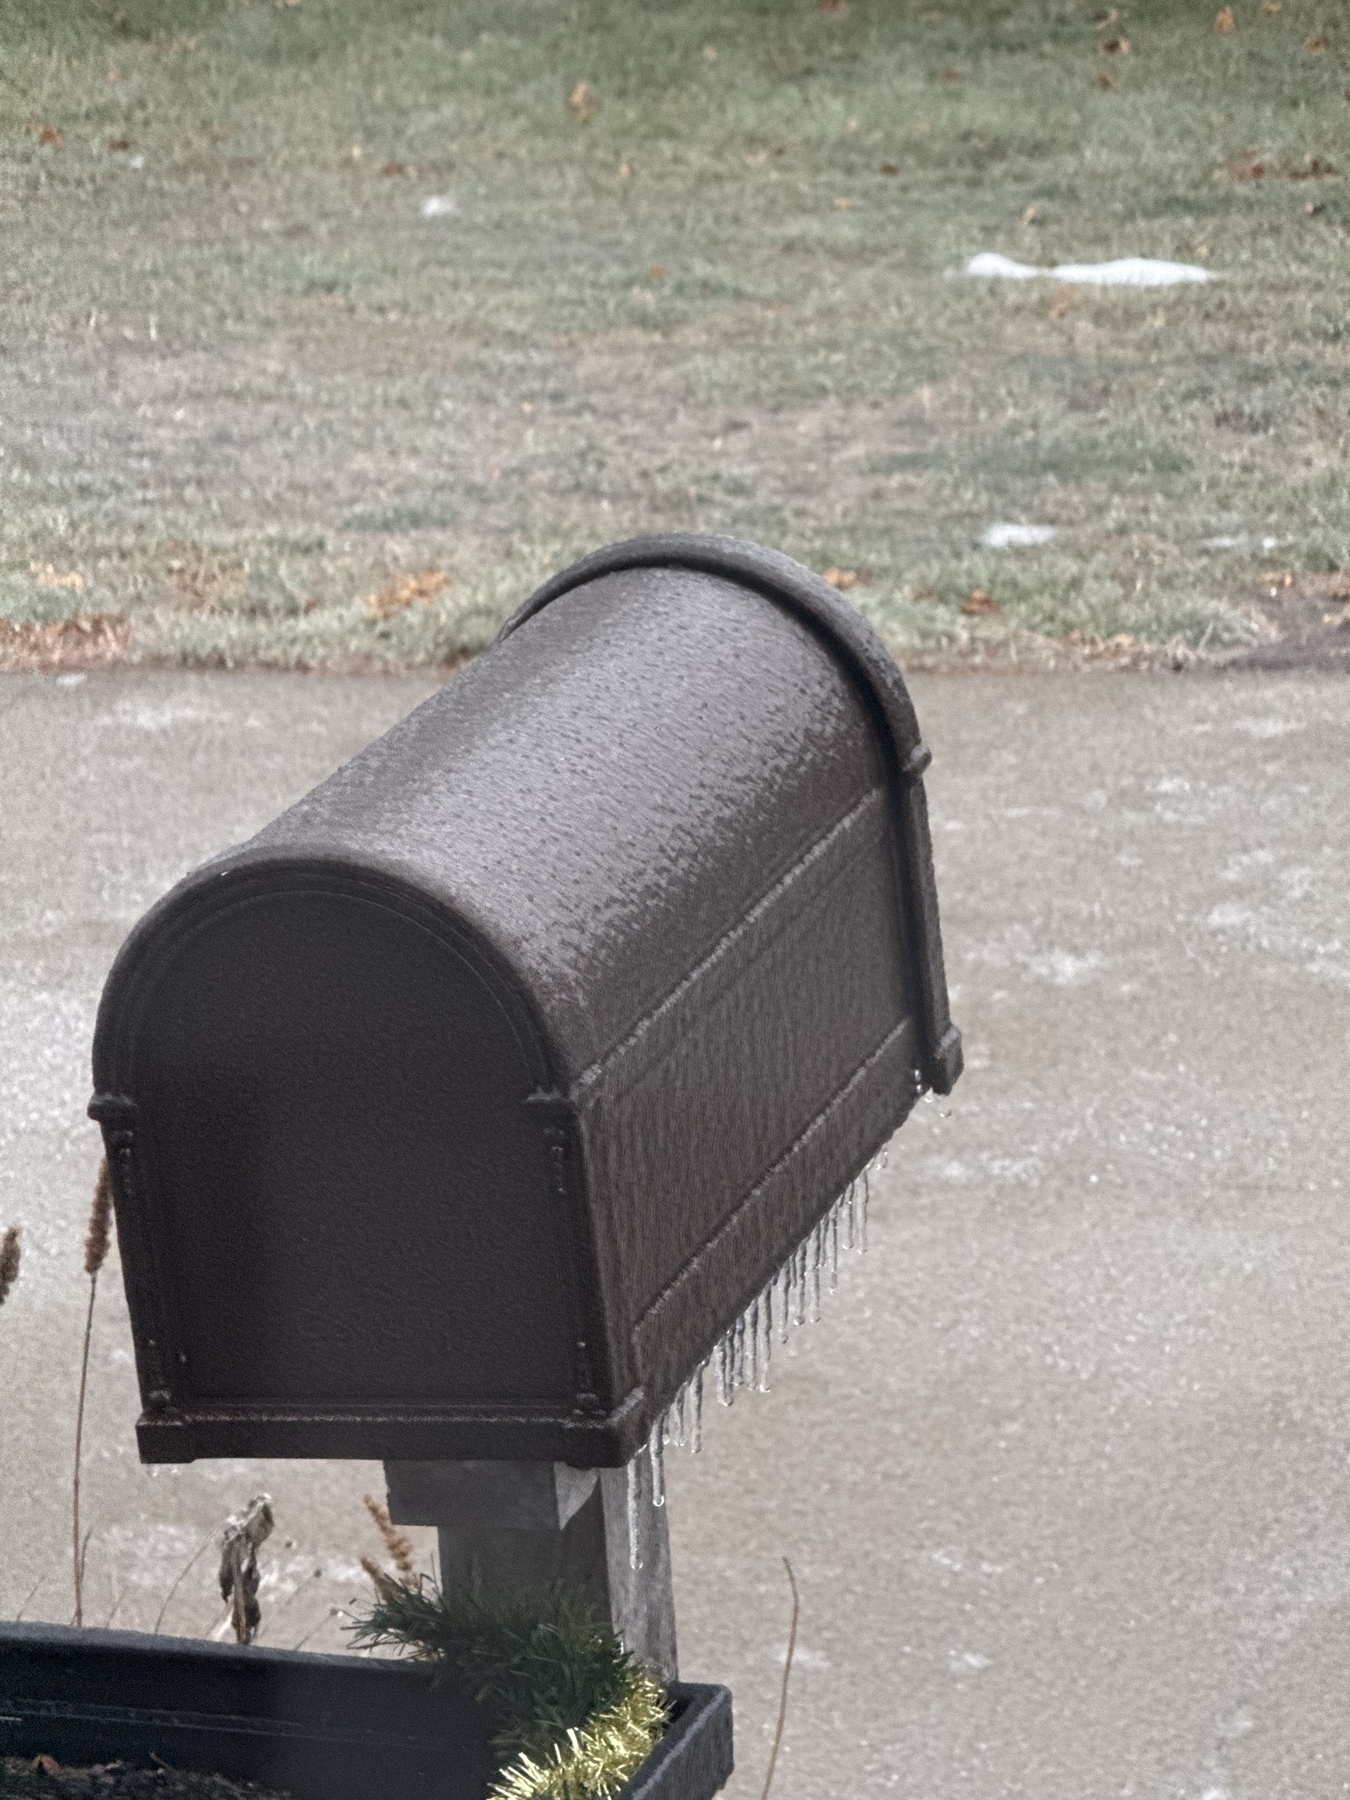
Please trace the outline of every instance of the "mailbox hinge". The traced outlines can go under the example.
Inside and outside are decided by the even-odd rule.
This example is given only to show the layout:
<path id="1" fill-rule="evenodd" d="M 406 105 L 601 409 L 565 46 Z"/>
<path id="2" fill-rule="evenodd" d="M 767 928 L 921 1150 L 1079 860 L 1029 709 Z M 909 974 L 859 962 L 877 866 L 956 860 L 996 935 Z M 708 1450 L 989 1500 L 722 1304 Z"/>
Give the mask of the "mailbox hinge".
<path id="1" fill-rule="evenodd" d="M 91 1098 L 86 1111 L 101 1126 L 114 1195 L 119 1242 L 135 1239 L 136 1253 L 122 1258 L 131 1304 L 134 1341 L 143 1400 L 147 1413 L 161 1418 L 173 1412 L 170 1373 L 171 1353 L 161 1300 L 150 1259 L 152 1250 L 144 1214 L 145 1196 L 137 1161 L 138 1110 L 135 1100 L 123 1095 L 98 1093 Z"/>

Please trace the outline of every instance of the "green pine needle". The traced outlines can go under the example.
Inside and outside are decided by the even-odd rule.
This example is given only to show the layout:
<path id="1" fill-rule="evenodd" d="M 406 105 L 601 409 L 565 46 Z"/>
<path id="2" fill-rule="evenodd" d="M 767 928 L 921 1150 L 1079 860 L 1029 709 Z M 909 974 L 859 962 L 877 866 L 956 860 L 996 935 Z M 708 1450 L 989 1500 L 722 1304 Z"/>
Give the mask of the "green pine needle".
<path id="1" fill-rule="evenodd" d="M 358 1647 L 396 1646 L 436 1665 L 436 1678 L 472 1696 L 485 1709 L 493 1728 L 493 1747 L 505 1758 L 525 1757 L 543 1763 L 596 1715 L 621 1707 L 643 1673 L 614 1633 L 598 1623 L 583 1595 L 562 1583 L 481 1601 L 462 1590 L 445 1589 L 423 1574 L 415 1584 L 386 1583 L 370 1611 L 350 1628 Z"/>

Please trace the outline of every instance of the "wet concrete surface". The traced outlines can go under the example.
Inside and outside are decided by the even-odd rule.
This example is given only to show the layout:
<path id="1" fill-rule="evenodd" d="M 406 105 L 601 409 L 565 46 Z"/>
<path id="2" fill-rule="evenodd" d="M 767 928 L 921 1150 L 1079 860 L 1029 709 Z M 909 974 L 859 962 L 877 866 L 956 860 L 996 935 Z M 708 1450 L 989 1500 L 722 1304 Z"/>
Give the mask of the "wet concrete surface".
<path id="1" fill-rule="evenodd" d="M 774 1800 L 1098 1799 L 1271 1800 L 1350 1793 L 1350 1226 L 1346 1220 L 1350 1006 L 1350 687 L 1336 677 L 1297 675 L 916 678 L 913 691 L 936 760 L 928 781 L 955 1014 L 965 1033 L 969 1070 L 951 1100 L 925 1104 L 898 1137 L 872 1206 L 869 1254 L 848 1259 L 820 1320 L 776 1353 L 771 1392 L 712 1412 L 701 1457 L 670 1453 L 670 1503 L 684 1674 L 731 1684 L 739 1719 L 736 1800 L 759 1794 L 774 1724 L 790 1608 L 785 1556 L 801 1588 L 800 1632 Z M 0 1223 L 23 1222 L 25 1269 L 0 1319 L 0 1615 L 69 1618 L 69 1470 L 84 1288 L 80 1245 L 99 1143 L 84 1115 L 93 1014 L 107 965 L 133 919 L 182 872 L 268 819 L 429 691 L 424 682 L 126 672 L 0 679 Z M 151 1627 L 175 1578 L 229 1510 L 266 1486 L 280 1518 L 264 1580 L 265 1642 L 340 1648 L 341 1609 L 363 1593 L 356 1555 L 377 1548 L 359 1498 L 380 1479 L 375 1465 L 217 1463 L 147 1471 L 136 1464 L 134 1375 L 116 1268 L 110 1264 L 98 1297 L 85 1477 L 90 1621 Z M 208 1547 L 168 1600 L 165 1629 L 205 1633 L 219 1620 Z"/>

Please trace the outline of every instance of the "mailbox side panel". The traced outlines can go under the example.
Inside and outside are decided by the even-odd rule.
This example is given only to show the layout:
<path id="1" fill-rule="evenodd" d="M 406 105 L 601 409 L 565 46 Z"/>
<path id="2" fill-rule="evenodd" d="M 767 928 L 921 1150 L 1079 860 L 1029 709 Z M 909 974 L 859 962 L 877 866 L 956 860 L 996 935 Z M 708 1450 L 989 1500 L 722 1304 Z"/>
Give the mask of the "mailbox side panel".
<path id="1" fill-rule="evenodd" d="M 653 1416 L 669 1403 L 677 1387 L 909 1112 L 918 1087 L 919 1033 L 913 975 L 903 932 L 895 868 L 893 806 L 884 783 L 863 796 L 607 1065 L 583 1113 L 602 1243 L 607 1246 L 631 1335 L 631 1374 Z"/>

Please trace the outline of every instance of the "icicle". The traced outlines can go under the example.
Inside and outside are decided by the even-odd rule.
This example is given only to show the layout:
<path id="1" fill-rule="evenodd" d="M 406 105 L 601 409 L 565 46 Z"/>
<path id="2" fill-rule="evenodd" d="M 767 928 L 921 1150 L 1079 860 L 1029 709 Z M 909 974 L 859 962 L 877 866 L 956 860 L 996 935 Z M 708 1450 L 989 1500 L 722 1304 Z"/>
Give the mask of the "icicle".
<path id="1" fill-rule="evenodd" d="M 687 1408 L 690 1383 L 686 1380 L 679 1388 L 673 1408 L 674 1420 L 673 1440 L 678 1447 L 684 1447 L 688 1438 L 687 1419 Z"/>
<path id="2" fill-rule="evenodd" d="M 756 1391 L 762 1391 L 760 1385 L 760 1301 L 758 1297 L 752 1301 L 749 1311 L 749 1324 L 748 1385 Z"/>
<path id="3" fill-rule="evenodd" d="M 883 1173 L 887 1170 L 889 1161 L 889 1146 L 883 1146 L 880 1155 L 880 1168 Z"/>
<path id="4" fill-rule="evenodd" d="M 631 1570 L 638 1571 L 642 1566 L 639 1550 L 638 1528 L 640 1488 L 639 1454 L 627 1464 L 627 1492 L 626 1496 L 627 1525 L 629 1540 L 629 1561 Z"/>
<path id="5" fill-rule="evenodd" d="M 806 1245 L 804 1241 L 798 1248 L 795 1258 L 796 1268 L 794 1319 L 798 1328 L 805 1324 L 807 1313 L 807 1266 Z"/>
<path id="6" fill-rule="evenodd" d="M 843 1196 L 846 1221 L 846 1233 L 845 1238 L 846 1248 L 852 1251 L 856 1246 L 856 1217 L 855 1184 L 850 1182 Z"/>
<path id="7" fill-rule="evenodd" d="M 732 1330 L 727 1330 L 718 1342 L 716 1354 L 717 1358 L 717 1379 L 719 1403 L 725 1407 L 732 1406 L 734 1399 L 734 1390 L 732 1382 Z"/>
<path id="8" fill-rule="evenodd" d="M 648 1441 L 648 1450 L 652 1479 L 652 1505 L 657 1508 L 664 1507 L 666 1499 L 664 1461 L 664 1418 L 659 1418 L 653 1426 Z"/>
<path id="9" fill-rule="evenodd" d="M 761 1393 L 769 1392 L 769 1371 L 771 1359 L 773 1331 L 773 1281 L 766 1286 L 759 1303 L 760 1315 L 763 1328 L 763 1339 L 758 1358 L 758 1372 L 757 1391 Z"/>
<path id="10" fill-rule="evenodd" d="M 790 1326 L 791 1298 L 791 1258 L 779 1270 L 775 1280 L 781 1288 L 780 1327 L 780 1343 L 787 1344 Z"/>
<path id="11" fill-rule="evenodd" d="M 866 1171 L 864 1172 L 861 1214 L 860 1250 L 866 1252 L 868 1240 L 868 1210 L 870 1198 L 870 1185 Z"/>
<path id="12" fill-rule="evenodd" d="M 693 1453 L 698 1454 L 702 1447 L 702 1428 L 704 1389 L 704 1379 L 707 1363 L 706 1359 L 699 1364 L 694 1379 L 694 1406 L 691 1445 Z"/>
<path id="13" fill-rule="evenodd" d="M 829 1281 L 830 1292 L 837 1289 L 839 1265 L 839 1226 L 840 1202 L 837 1200 L 830 1210 L 828 1217 L 830 1276 Z"/>
<path id="14" fill-rule="evenodd" d="M 824 1237 L 822 1224 L 818 1222 L 811 1235 L 810 1264 L 810 1292 L 809 1315 L 812 1322 L 818 1322 L 820 1316 L 822 1284 L 821 1274 L 824 1257 Z"/>
<path id="15" fill-rule="evenodd" d="M 732 1385 L 733 1390 L 747 1385 L 746 1369 L 746 1338 L 747 1320 L 744 1312 L 733 1326 Z"/>

